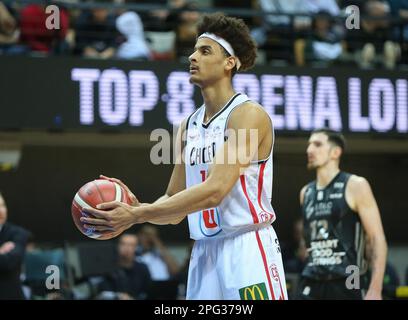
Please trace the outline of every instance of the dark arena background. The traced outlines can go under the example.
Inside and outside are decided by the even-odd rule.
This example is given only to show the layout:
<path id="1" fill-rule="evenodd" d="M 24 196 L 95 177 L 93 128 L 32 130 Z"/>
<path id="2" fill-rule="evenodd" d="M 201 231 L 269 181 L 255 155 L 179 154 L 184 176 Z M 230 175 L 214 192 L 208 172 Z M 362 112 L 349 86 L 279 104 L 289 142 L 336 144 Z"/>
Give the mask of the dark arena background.
<path id="1" fill-rule="evenodd" d="M 138 236 L 135 260 L 141 255 L 143 243 L 152 247 L 150 256 L 141 260 L 148 265 L 152 286 L 136 293 L 99 289 L 116 269 L 118 239 L 95 241 L 83 236 L 74 225 L 71 214 L 71 203 L 78 189 L 101 174 L 122 179 L 142 202 L 152 202 L 165 193 L 172 169 L 172 147 L 162 149 L 163 163 L 153 163 L 151 154 L 164 137 L 158 138 L 156 129 L 165 129 L 172 136 L 180 122 L 202 104 L 200 90 L 189 83 L 188 58 L 196 41 L 195 24 L 203 13 L 220 11 L 244 19 L 250 27 L 259 49 L 256 66 L 247 72 L 237 73 L 233 79 L 234 88 L 260 103 L 272 117 L 275 129 L 274 165 L 272 202 L 277 218 L 273 225 L 280 239 L 290 299 L 295 291 L 300 272 L 297 251 L 299 232 L 296 222 L 300 219 L 299 190 L 315 177 L 306 167 L 306 150 L 308 137 L 314 128 L 326 127 L 343 132 L 347 140 L 347 148 L 341 164 L 341 169 L 368 178 L 378 203 L 389 248 L 383 294 L 384 299 L 405 299 L 408 295 L 408 200 L 408 7 L 405 1 L 321 1 L 321 7 L 312 1 L 301 1 L 305 6 L 299 11 L 276 9 L 272 1 L 181 0 L 135 1 L 126 0 L 106 1 L 67 0 L 63 1 L 1 1 L 0 12 L 0 189 L 8 208 L 8 221 L 27 229 L 30 234 L 22 263 L 21 278 L 26 299 L 184 299 L 186 275 L 191 244 L 186 219 L 178 225 L 160 226 L 144 229 L 142 224 L 129 229 Z M 130 57 L 121 47 L 127 38 L 118 30 L 118 17 L 127 12 L 136 12 L 142 24 L 141 36 L 148 49 L 148 54 L 138 50 Z M 349 29 L 346 23 L 349 4 L 360 8 L 360 28 Z M 50 273 L 45 271 L 50 264 L 58 267 L 61 284 L 59 288 L 45 286 Z M 44 26 L 53 11 L 45 12 L 50 5 L 59 9 L 60 27 L 51 31 Z M 331 35 L 327 42 L 317 28 L 326 21 L 328 25 L 322 29 Z"/>

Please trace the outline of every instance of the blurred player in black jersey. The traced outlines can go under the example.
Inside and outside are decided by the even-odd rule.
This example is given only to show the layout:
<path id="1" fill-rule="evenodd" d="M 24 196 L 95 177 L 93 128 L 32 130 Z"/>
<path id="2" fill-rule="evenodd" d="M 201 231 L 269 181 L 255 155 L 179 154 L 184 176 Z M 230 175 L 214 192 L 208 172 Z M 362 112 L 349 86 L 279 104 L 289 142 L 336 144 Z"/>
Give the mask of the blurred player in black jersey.
<path id="1" fill-rule="evenodd" d="M 307 150 L 308 162 L 307 166 L 309 170 L 316 170 L 316 180 L 303 187 L 300 193 L 300 199 L 304 224 L 304 232 L 308 255 L 307 262 L 301 276 L 299 299 L 382 299 L 382 288 L 387 252 L 387 247 L 379 210 L 369 184 L 365 178 L 344 172 L 339 169 L 339 164 L 345 145 L 344 137 L 340 133 L 326 129 L 320 129 L 313 132 L 309 139 Z M 367 271 L 366 257 L 370 265 L 371 278 Z"/>

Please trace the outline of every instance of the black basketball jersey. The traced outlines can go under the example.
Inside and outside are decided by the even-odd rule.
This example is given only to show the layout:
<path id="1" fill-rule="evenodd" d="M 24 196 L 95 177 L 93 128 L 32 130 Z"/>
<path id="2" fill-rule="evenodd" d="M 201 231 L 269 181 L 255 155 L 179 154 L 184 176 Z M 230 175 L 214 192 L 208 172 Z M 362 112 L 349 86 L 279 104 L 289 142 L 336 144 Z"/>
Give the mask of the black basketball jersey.
<path id="1" fill-rule="evenodd" d="M 345 192 L 347 183 L 351 175 L 344 172 L 339 172 L 336 176 L 325 188 L 319 189 L 317 187 L 316 181 L 309 183 L 305 191 L 302 209 L 304 224 L 304 233 L 308 254 L 308 259 L 305 267 L 302 273 L 302 276 L 318 280 L 325 280 L 343 278 L 348 276 L 351 272 L 346 273 L 346 268 L 350 265 L 358 266 L 361 275 L 366 272 L 367 266 L 364 256 L 365 242 L 365 237 L 361 222 L 359 215 L 350 208 L 345 199 Z"/>

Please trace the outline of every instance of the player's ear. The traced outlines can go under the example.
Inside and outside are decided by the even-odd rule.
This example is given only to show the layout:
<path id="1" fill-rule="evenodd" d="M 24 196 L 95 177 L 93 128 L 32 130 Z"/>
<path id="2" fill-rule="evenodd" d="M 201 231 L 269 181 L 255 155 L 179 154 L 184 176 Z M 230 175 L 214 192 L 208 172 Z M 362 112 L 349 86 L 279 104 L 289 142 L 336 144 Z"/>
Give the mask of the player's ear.
<path id="1" fill-rule="evenodd" d="M 236 63 L 236 59 L 234 57 L 230 56 L 228 57 L 226 57 L 225 62 L 225 69 L 228 71 L 230 71 L 235 67 Z"/>
<path id="2" fill-rule="evenodd" d="M 332 153 L 334 158 L 336 159 L 340 159 L 340 158 L 342 154 L 342 148 L 338 146 L 334 146 L 332 149 Z"/>

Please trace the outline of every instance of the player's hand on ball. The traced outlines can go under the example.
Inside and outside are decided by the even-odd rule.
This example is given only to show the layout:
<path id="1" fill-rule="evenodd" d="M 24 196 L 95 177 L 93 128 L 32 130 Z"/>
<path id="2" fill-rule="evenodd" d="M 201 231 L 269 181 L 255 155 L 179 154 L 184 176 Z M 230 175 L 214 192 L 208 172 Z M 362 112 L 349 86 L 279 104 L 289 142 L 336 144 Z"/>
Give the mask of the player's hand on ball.
<path id="1" fill-rule="evenodd" d="M 134 212 L 136 208 L 125 203 L 117 201 L 103 203 L 97 206 L 98 210 L 90 207 L 84 207 L 83 211 L 90 214 L 95 218 L 85 217 L 81 217 L 80 221 L 83 223 L 85 228 L 95 228 L 96 231 L 105 231 L 122 232 L 130 227 L 137 222 L 137 216 Z"/>
<path id="2" fill-rule="evenodd" d="M 120 180 L 116 178 L 113 178 L 102 175 L 100 175 L 100 178 L 103 179 L 118 183 L 123 189 L 127 192 L 128 196 L 132 203 L 132 206 L 140 206 L 140 204 L 137 198 L 131 191 L 126 184 L 125 184 Z"/>

